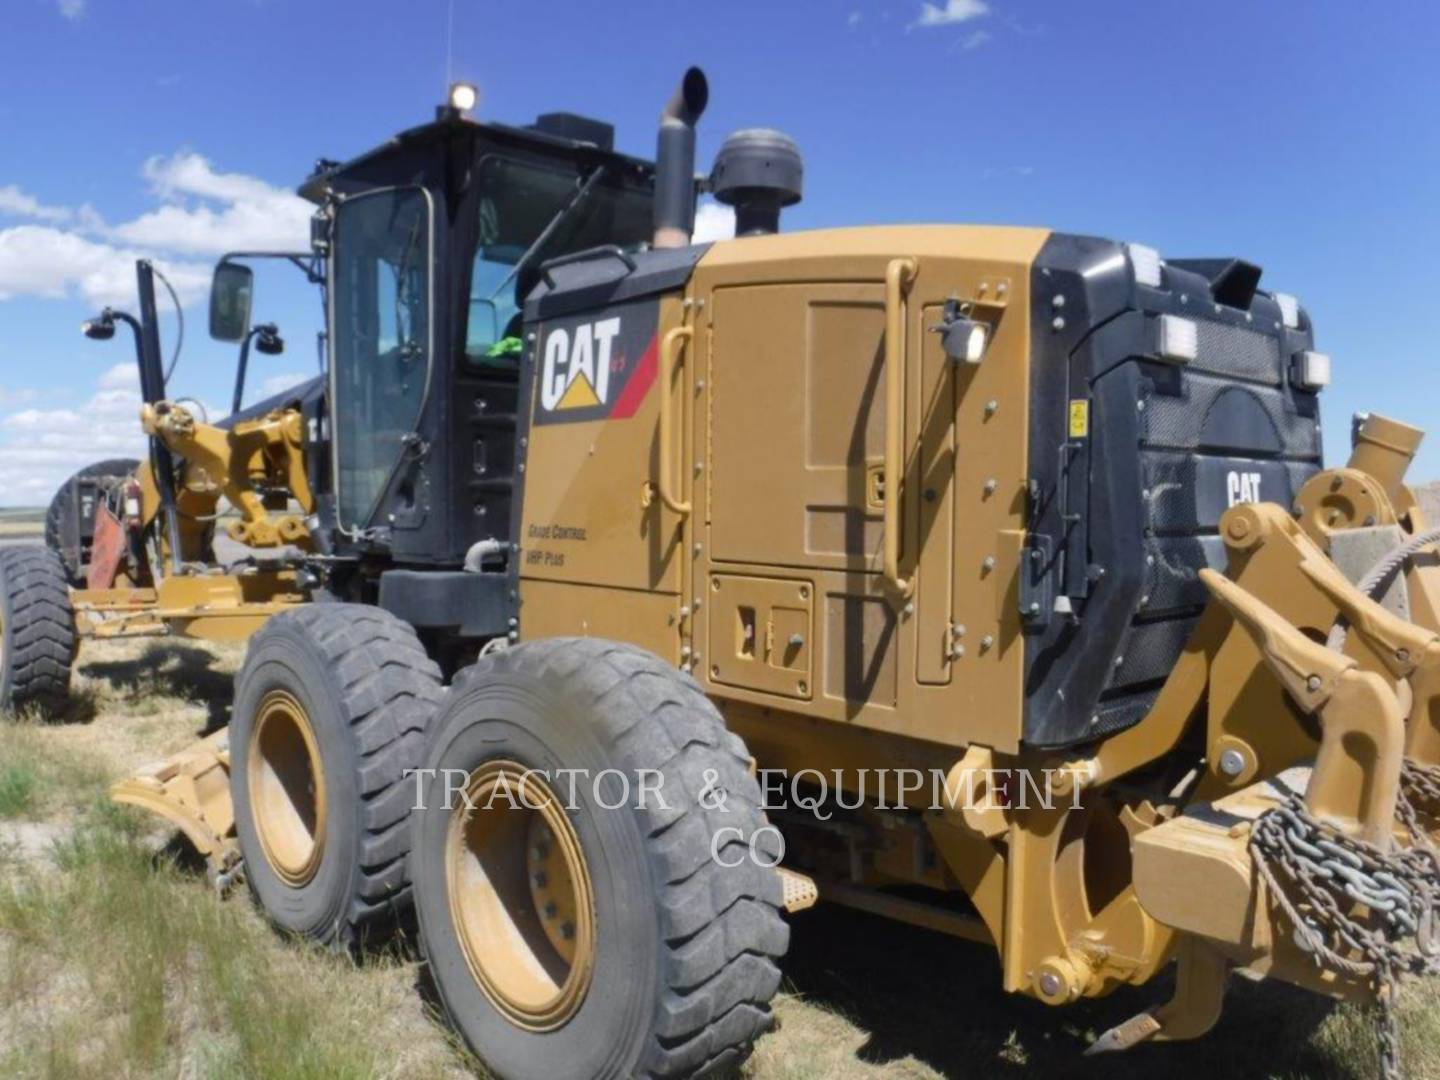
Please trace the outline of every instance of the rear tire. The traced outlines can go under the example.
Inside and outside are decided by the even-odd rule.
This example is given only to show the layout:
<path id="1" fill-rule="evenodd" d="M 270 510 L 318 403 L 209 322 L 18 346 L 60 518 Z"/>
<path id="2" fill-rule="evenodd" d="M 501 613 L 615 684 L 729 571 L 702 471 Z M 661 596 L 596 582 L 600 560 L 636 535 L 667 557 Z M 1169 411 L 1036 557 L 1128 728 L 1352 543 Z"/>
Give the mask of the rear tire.
<path id="1" fill-rule="evenodd" d="M 72 483 L 77 480 L 86 480 L 99 477 L 118 478 L 131 476 L 139 469 L 140 463 L 137 459 L 112 459 L 93 464 L 78 471 L 63 484 L 52 499 L 47 510 L 44 532 L 46 546 L 57 553 L 67 574 L 69 583 L 78 587 L 84 584 L 90 556 L 89 545 L 83 543 L 79 552 L 72 552 L 64 550 L 63 531 L 65 520 L 74 514 Z"/>
<path id="2" fill-rule="evenodd" d="M 442 697 L 440 676 L 409 625 L 382 610 L 364 605 L 317 604 L 276 615 L 252 638 L 237 683 L 230 737 L 232 795 L 238 838 L 250 887 L 270 919 L 284 930 L 344 949 L 385 936 L 410 903 L 408 814 L 415 797 L 414 779 L 404 775 L 420 761 L 426 728 Z"/>
<path id="3" fill-rule="evenodd" d="M 413 827 L 412 866 L 422 947 L 449 1020 L 492 1073 L 506 1080 L 692 1077 L 724 1074 L 742 1062 L 773 1022 L 769 1004 L 780 982 L 778 963 L 788 944 L 789 928 L 781 916 L 780 837 L 767 827 L 748 753 L 694 681 L 646 651 L 596 639 L 562 638 L 526 644 L 483 659 L 459 675 L 429 740 Z M 561 917 L 579 909 L 560 942 L 579 941 L 575 956 L 564 958 L 546 920 L 554 917 L 555 872 L 538 882 L 530 858 L 543 857 L 556 829 L 522 830 L 504 825 L 508 815 L 534 812 L 475 799 L 477 811 L 445 807 L 446 769 L 475 778 L 449 786 L 471 792 L 494 768 L 518 768 L 547 771 L 524 805 L 543 804 L 550 794 L 565 802 L 561 831 L 579 843 L 585 887 L 578 903 L 561 901 Z M 555 986 L 550 1002 L 514 972 L 546 971 Z M 647 773 L 667 806 L 650 796 L 639 806 L 638 787 Z M 480 836 L 526 836 L 513 852 Z M 724 809 L 714 807 L 713 791 L 724 792 Z M 584 986 L 571 986 L 582 960 Z M 581 770 L 571 791 L 566 769 Z M 486 912 L 503 904 L 505 919 Z"/>
<path id="4" fill-rule="evenodd" d="M 52 713 L 61 709 L 68 695 L 71 672 L 77 646 L 75 623 L 64 569 L 55 553 L 40 546 L 0 547 L 0 714 L 17 713 L 29 707 Z"/>

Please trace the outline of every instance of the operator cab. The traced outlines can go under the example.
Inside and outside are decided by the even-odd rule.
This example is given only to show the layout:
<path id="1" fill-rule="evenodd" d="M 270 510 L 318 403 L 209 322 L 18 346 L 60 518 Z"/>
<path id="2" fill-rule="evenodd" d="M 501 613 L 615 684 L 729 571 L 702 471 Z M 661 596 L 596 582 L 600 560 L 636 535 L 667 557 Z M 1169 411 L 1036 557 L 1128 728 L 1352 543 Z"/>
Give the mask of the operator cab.
<path id="1" fill-rule="evenodd" d="M 509 540 L 523 300 L 555 260 L 599 246 L 628 253 L 648 245 L 654 231 L 655 166 L 614 151 L 612 125 L 569 113 L 551 113 L 524 127 L 472 121 L 454 106 L 442 106 L 434 121 L 407 131 L 345 164 L 322 160 L 298 192 L 318 206 L 311 231 L 316 280 L 326 295 L 328 382 L 303 401 L 311 445 L 312 483 L 319 496 L 321 544 L 352 566 L 347 594 L 370 599 L 381 567 L 459 567 L 476 542 Z M 225 340 L 247 341 L 250 281 L 227 256 L 217 271 L 211 323 Z"/>
<path id="2" fill-rule="evenodd" d="M 611 125 L 566 114 L 551 114 L 524 128 L 470 121 L 455 109 L 442 109 L 436 121 L 403 133 L 381 147 L 345 164 L 324 163 L 299 191 L 320 206 L 315 233 L 328 254 L 333 524 L 357 548 L 399 563 L 458 566 L 476 541 L 509 538 L 522 302 L 547 260 L 603 244 L 633 249 L 648 241 L 652 230 L 653 165 L 614 153 Z"/>

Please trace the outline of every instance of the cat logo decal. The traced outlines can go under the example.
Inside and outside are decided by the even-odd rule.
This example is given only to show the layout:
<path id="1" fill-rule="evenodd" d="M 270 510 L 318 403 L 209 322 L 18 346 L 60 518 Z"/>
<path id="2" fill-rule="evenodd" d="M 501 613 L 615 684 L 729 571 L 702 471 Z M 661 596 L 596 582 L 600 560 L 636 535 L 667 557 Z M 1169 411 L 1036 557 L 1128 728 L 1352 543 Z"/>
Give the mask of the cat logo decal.
<path id="1" fill-rule="evenodd" d="M 593 314 L 579 319 L 560 319 L 544 322 L 537 355 L 539 362 L 535 424 L 628 418 L 634 415 L 656 378 L 658 365 L 656 332 L 659 306 L 653 301 L 617 307 L 596 318 Z"/>

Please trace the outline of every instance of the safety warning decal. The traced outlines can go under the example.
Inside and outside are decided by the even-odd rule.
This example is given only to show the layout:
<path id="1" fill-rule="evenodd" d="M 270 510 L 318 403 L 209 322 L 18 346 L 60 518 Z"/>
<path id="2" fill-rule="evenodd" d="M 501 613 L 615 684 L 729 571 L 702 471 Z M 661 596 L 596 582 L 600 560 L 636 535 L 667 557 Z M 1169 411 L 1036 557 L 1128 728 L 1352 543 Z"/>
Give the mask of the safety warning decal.
<path id="1" fill-rule="evenodd" d="M 1069 438 L 1084 438 L 1088 436 L 1089 430 L 1089 402 L 1085 399 L 1074 399 L 1069 402 Z"/>
<path id="2" fill-rule="evenodd" d="M 534 424 L 545 424 L 628 418 L 634 415 L 656 378 L 658 365 L 657 347 L 658 301 L 652 300 L 546 322 L 542 327 L 536 355 L 539 369 Z"/>

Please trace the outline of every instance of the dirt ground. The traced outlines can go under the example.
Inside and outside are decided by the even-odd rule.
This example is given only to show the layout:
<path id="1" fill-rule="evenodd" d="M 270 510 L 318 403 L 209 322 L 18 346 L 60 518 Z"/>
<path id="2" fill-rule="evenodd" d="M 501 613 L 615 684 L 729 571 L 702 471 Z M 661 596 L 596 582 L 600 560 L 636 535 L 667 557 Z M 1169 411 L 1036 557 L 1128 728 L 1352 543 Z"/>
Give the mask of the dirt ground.
<path id="1" fill-rule="evenodd" d="M 73 704 L 63 717 L 0 721 L 0 1077 L 464 1077 L 477 1069 L 429 1008 L 414 948 L 406 943 L 357 962 L 323 953 L 273 933 L 244 893 L 218 901 L 182 841 L 145 819 L 107 803 L 106 785 L 225 722 L 240 648 L 168 642 L 87 643 L 78 661 Z M 744 1075 L 761 1080 L 818 1080 L 822 1078 L 1051 1077 L 1364 1077 L 1376 1074 L 1371 1017 L 1279 987 L 1235 985 L 1219 1029 L 1194 1045 L 1143 1047 L 1125 1056 L 1083 1060 L 1079 1054 L 1096 1034 L 1160 998 L 1164 987 L 1124 993 L 1060 1011 L 1000 993 L 997 959 L 983 948 L 855 913 L 823 907 L 795 918 L 777 1031 L 761 1041 Z M 1402 998 L 1409 1076 L 1440 1080 L 1440 995 L 1421 985 Z"/>

